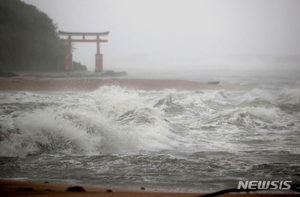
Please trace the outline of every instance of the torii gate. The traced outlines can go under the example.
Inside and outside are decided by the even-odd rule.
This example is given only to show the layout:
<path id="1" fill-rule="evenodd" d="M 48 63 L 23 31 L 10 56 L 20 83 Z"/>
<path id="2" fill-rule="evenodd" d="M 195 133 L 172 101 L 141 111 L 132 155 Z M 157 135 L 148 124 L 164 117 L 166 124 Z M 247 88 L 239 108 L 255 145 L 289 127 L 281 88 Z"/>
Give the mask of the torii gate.
<path id="1" fill-rule="evenodd" d="M 65 58 L 65 68 L 67 71 L 72 70 L 73 66 L 72 64 L 72 60 L 71 43 L 74 42 L 96 42 L 97 44 L 97 53 L 95 56 L 96 61 L 95 62 L 95 72 L 101 72 L 103 69 L 103 56 L 104 55 L 100 54 L 100 42 L 108 42 L 108 40 L 102 40 L 101 41 L 100 36 L 104 36 L 109 34 L 109 32 L 96 33 L 78 32 L 67 32 L 59 31 L 59 34 L 62 35 L 68 35 L 68 38 L 66 39 L 62 39 L 60 40 L 67 44 L 68 48 L 68 53 Z M 77 36 L 83 36 L 82 39 L 72 39 L 71 37 L 72 35 Z M 85 39 L 85 36 L 96 36 L 96 39 Z"/>

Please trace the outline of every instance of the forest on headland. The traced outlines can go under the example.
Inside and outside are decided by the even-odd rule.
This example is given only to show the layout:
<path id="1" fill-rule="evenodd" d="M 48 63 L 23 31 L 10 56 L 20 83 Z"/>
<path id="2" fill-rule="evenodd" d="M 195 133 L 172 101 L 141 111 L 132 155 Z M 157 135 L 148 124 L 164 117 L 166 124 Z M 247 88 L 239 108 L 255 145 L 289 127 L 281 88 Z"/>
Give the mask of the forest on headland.
<path id="1" fill-rule="evenodd" d="M 12 71 L 16 72 L 33 71 L 60 71 L 64 70 L 64 58 L 67 53 L 67 49 L 64 43 L 61 42 L 57 33 L 57 27 L 49 17 L 44 13 L 38 10 L 35 6 L 29 5 L 19 0 L 1 0 L 0 3 L 0 71 Z"/>

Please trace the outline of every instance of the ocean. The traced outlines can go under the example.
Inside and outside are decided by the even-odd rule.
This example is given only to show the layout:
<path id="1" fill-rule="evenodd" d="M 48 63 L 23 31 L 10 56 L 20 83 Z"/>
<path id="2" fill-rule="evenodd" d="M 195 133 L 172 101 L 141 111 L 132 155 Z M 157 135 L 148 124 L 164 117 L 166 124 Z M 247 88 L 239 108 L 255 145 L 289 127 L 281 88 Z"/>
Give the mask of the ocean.
<path id="1" fill-rule="evenodd" d="M 255 70 L 235 72 L 226 70 L 217 73 L 209 70 L 202 71 L 162 72 L 129 72 L 129 77 L 142 78 L 163 78 L 182 79 L 202 82 L 217 81 L 237 89 L 233 91 L 213 90 L 178 91 L 174 89 L 168 89 L 161 91 L 152 91 L 134 90 L 116 86 L 103 86 L 94 92 L 30 92 L 24 91 L 0 92 L 0 179 L 24 180 L 82 185 L 96 185 L 136 189 L 144 188 L 151 191 L 198 192 L 212 192 L 237 187 L 238 181 L 254 180 L 289 181 L 300 183 L 300 72 L 296 70 L 277 70 L 273 71 Z"/>

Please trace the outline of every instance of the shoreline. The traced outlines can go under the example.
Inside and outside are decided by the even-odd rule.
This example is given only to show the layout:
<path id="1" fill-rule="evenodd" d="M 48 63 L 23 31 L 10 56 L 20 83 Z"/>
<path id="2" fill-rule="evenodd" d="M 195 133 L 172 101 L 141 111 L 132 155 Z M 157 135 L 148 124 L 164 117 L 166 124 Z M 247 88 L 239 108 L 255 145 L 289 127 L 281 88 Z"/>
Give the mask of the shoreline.
<path id="1" fill-rule="evenodd" d="M 29 74 L 18 74 L 20 75 L 8 78 L 0 77 L 0 91 L 66 91 L 87 92 L 91 92 L 96 90 L 105 85 L 115 85 L 126 88 L 130 89 L 150 91 L 155 90 L 157 91 L 167 89 L 176 89 L 180 91 L 189 90 L 235 90 L 234 88 L 218 85 L 209 84 L 192 81 L 175 79 L 148 79 L 126 78 L 90 78 L 86 77 L 80 78 L 81 77 L 63 78 L 53 78 L 51 79 L 34 77 Z"/>
<path id="2" fill-rule="evenodd" d="M 68 184 L 63 184 L 44 182 L 21 181 L 0 179 L 0 196 L 26 196 L 30 195 L 43 196 L 57 196 L 55 197 L 64 196 L 121 196 L 125 197 L 140 196 L 146 196 L 144 197 L 152 196 L 156 196 L 160 197 L 167 196 L 178 196 L 187 197 L 198 196 L 205 195 L 202 193 L 185 193 L 167 192 L 147 191 L 147 188 L 136 189 L 128 189 L 117 187 L 108 187 L 88 185 Z"/>
<path id="3" fill-rule="evenodd" d="M 184 80 L 166 79 L 139 79 L 117 78 L 67 78 L 43 79 L 28 75 L 6 78 L 0 78 L 0 91 L 6 89 L 2 91 L 70 91 L 87 92 L 96 90 L 104 85 L 117 85 L 129 88 L 149 91 L 154 90 L 161 90 L 169 88 L 173 88 L 179 90 L 231 90 L 235 90 L 232 88 Z M 130 189 L 114 186 L 114 183 L 111 183 L 111 187 L 86 185 L 82 184 L 65 184 L 42 182 L 11 180 L 10 179 L 4 180 L 0 180 L 0 196 L 54 196 L 58 197 L 63 196 L 80 196 L 84 195 L 89 196 L 122 196 L 126 197 L 133 196 L 143 196 L 147 197 L 154 196 L 160 197 L 169 196 L 180 196 L 184 197 L 193 196 L 201 196 L 205 193 L 184 193 L 168 191 L 157 191 L 154 189 L 148 189 L 145 183 L 146 188 L 144 191 L 140 188 L 135 189 Z M 284 194 L 260 193 L 232 193 L 230 194 L 224 194 L 220 196 L 233 196 L 237 197 L 242 196 L 295 196 L 299 194 L 291 193 Z M 78 191 L 65 191 L 70 187 L 78 186 L 80 185 L 86 192 Z"/>
<path id="4" fill-rule="evenodd" d="M 118 196 L 127 197 L 141 197 L 139 196 L 148 197 L 193 197 L 206 195 L 208 193 L 191 193 L 169 192 L 165 192 L 147 191 L 147 188 L 142 188 L 139 190 L 129 189 L 125 189 L 114 187 L 107 187 L 87 185 L 67 184 L 61 184 L 45 182 L 20 181 L 14 180 L 0 179 L 0 196 L 53 196 L 57 197 L 64 196 L 107 196 L 114 197 Z M 292 197 L 300 195 L 296 193 L 283 194 L 265 193 L 226 193 L 219 196 L 226 197 L 237 197 L 241 196 L 246 197 L 267 197 L 271 196 L 284 197 L 290 196 Z"/>

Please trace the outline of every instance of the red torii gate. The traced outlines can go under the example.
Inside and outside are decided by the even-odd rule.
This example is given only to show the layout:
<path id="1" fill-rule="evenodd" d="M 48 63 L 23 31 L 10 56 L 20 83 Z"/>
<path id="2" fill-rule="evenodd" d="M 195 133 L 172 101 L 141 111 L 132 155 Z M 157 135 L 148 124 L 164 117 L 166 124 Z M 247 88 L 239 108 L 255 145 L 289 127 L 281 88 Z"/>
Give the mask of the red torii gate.
<path id="1" fill-rule="evenodd" d="M 67 44 L 68 48 L 68 53 L 65 58 L 65 68 L 67 71 L 72 70 L 73 66 L 72 65 L 72 58 L 71 43 L 74 42 L 96 42 L 97 44 L 97 53 L 95 56 L 96 61 L 95 62 L 95 72 L 101 72 L 103 69 L 103 56 L 104 55 L 100 54 L 100 42 L 108 42 L 108 40 L 102 40 L 101 41 L 100 36 L 104 36 L 109 34 L 109 32 L 96 33 L 78 32 L 67 32 L 59 31 L 59 34 L 62 35 L 68 35 L 68 38 L 66 39 L 62 39 L 60 40 Z M 72 39 L 71 37 L 72 35 L 77 36 L 82 36 L 82 39 Z M 96 36 L 96 39 L 85 39 L 85 36 Z"/>

